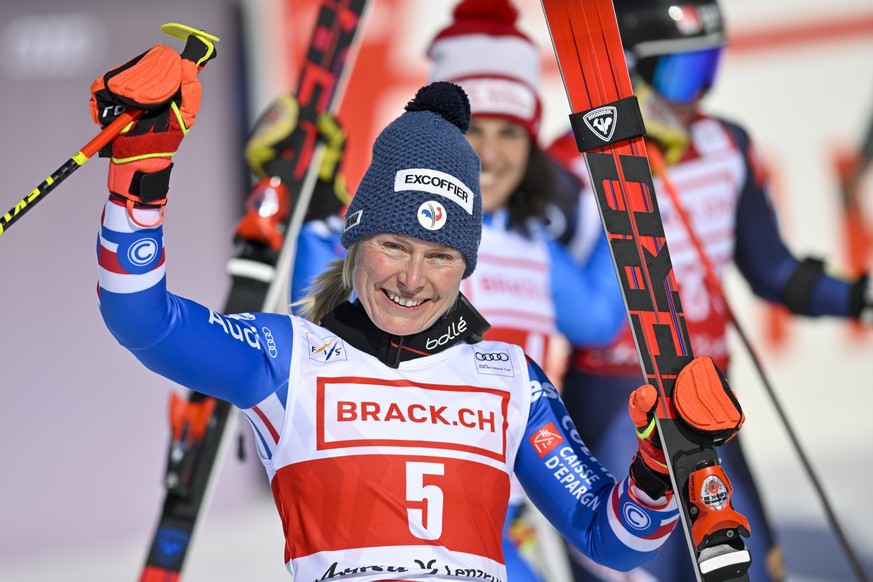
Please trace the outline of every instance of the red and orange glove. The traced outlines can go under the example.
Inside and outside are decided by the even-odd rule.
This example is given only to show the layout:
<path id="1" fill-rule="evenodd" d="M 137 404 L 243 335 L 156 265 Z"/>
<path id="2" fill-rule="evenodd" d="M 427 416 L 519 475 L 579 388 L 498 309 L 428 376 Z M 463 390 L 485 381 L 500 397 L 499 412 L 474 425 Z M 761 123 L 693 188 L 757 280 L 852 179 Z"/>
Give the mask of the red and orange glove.
<path id="1" fill-rule="evenodd" d="M 173 156 L 194 122 L 201 102 L 201 85 L 197 78 L 198 66 L 194 60 L 184 59 L 169 46 L 159 44 L 123 65 L 113 69 L 93 82 L 91 88 L 91 110 L 94 121 L 104 127 L 127 109 L 144 111 L 140 118 L 125 129 L 100 156 L 111 156 L 108 186 L 111 193 L 126 200 L 129 215 L 133 218 L 132 207 L 153 207 L 161 209 L 161 220 L 166 202 Z"/>
<path id="2" fill-rule="evenodd" d="M 633 483 L 653 500 L 666 495 L 672 495 L 672 487 L 668 469 L 656 425 L 654 412 L 658 402 L 658 394 L 654 386 L 650 384 L 645 384 L 632 392 L 628 404 L 628 411 L 635 426 L 638 439 L 638 450 L 634 457 L 630 469 L 630 473 Z"/>
<path id="3" fill-rule="evenodd" d="M 733 438 L 744 423 L 745 417 L 740 405 L 722 373 L 708 356 L 698 356 L 682 369 L 676 380 L 673 395 L 673 403 L 679 419 L 691 429 L 702 436 L 711 440 L 713 445 L 718 446 Z M 667 465 L 655 421 L 655 412 L 658 402 L 658 393 L 654 386 L 647 384 L 631 392 L 628 407 L 629 414 L 636 427 L 639 447 L 630 468 L 630 475 L 635 485 L 653 499 L 657 499 L 664 495 L 672 495 L 672 486 Z"/>

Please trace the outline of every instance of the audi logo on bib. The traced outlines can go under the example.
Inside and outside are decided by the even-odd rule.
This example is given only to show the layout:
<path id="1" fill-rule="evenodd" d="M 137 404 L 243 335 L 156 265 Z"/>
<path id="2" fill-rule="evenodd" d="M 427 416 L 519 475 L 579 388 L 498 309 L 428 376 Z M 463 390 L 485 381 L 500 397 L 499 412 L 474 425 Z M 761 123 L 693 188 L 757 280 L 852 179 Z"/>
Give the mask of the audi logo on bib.
<path id="1" fill-rule="evenodd" d="M 481 351 L 475 350 L 474 352 L 476 369 L 478 373 L 483 374 L 497 375 L 509 377 L 514 377 L 515 373 L 511 357 L 509 351 Z"/>
<path id="2" fill-rule="evenodd" d="M 507 353 L 501 352 L 475 352 L 475 356 L 477 360 L 482 361 L 509 361 L 509 357 Z"/>

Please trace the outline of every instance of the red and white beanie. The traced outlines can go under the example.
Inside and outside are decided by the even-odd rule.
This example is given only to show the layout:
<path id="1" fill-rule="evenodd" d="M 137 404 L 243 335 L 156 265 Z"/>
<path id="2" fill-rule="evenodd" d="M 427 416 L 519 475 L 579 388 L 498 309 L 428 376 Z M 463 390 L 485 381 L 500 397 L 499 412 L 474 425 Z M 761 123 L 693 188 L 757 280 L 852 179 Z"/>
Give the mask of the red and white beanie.
<path id="1" fill-rule="evenodd" d="M 529 37 L 515 27 L 519 11 L 507 0 L 462 0 L 453 10 L 453 22 L 435 37 L 427 53 L 433 64 L 429 81 L 448 81 L 461 85 L 469 98 L 473 117 L 479 115 L 503 118 L 521 124 L 536 142 L 541 119 L 541 104 L 538 96 L 541 64 L 541 53 Z"/>

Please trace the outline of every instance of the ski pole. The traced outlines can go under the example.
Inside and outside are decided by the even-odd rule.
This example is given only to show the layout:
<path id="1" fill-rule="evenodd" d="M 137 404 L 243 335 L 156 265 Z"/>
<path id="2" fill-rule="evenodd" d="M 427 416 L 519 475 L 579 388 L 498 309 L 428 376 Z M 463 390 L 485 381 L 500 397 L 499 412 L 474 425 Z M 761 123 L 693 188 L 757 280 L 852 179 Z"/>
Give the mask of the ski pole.
<path id="1" fill-rule="evenodd" d="M 76 170 L 87 162 L 105 146 L 111 142 L 130 124 L 138 119 L 143 113 L 139 110 L 127 110 L 121 114 L 46 179 L 0 217 L 0 237 L 27 212 L 60 184 Z M 215 56 L 214 43 L 218 41 L 218 37 L 182 24 L 168 23 L 161 26 L 162 32 L 184 40 L 195 39 L 198 44 L 186 44 L 181 56 L 193 61 L 194 55 L 200 57 L 206 48 L 206 54 L 197 60 L 197 64 L 202 66 L 207 61 Z"/>
<path id="2" fill-rule="evenodd" d="M 847 255 L 848 265 L 854 275 L 859 275 L 864 271 L 867 254 L 873 246 L 873 233 L 868 226 L 861 199 L 863 177 L 873 162 L 873 123 L 872 121 L 862 148 L 856 152 L 838 152 L 833 162 L 838 180 L 844 247 Z M 852 323 L 852 333 L 857 337 L 861 338 L 869 334 L 869 330 L 860 320 Z"/>
<path id="3" fill-rule="evenodd" d="M 83 165 L 102 148 L 109 143 L 129 124 L 134 121 L 141 115 L 141 111 L 126 111 L 119 116 L 40 184 L 0 217 L 0 237 L 28 211 L 59 185 L 64 180 L 77 169 Z"/>
<path id="4" fill-rule="evenodd" d="M 680 201 L 677 188 L 668 175 L 665 162 L 659 148 L 655 146 L 648 148 L 649 160 L 656 175 L 661 178 L 662 184 L 684 226 L 705 270 L 705 280 L 711 292 L 718 297 L 752 361 L 755 368 L 794 448 L 818 496 L 826 514 L 854 570 L 858 580 L 862 582 L 869 582 L 859 559 L 849 542 L 824 491 L 820 481 L 805 454 L 769 379 L 763 368 L 762 364 L 747 335 L 737 319 L 726 297 L 713 265 L 704 251 L 702 243 L 692 228 L 690 218 Z"/>

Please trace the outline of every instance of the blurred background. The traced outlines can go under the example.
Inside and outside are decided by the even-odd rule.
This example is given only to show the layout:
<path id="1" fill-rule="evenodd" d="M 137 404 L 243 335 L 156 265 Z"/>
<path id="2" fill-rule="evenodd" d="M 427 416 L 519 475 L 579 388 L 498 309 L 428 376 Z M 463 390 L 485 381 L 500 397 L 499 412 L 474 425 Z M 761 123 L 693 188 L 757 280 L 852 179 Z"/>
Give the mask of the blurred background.
<path id="1" fill-rule="evenodd" d="M 95 239 L 106 186 L 107 161 L 94 159 L 0 238 L 2 333 L 0 340 L 0 447 L 0 580 L 124 581 L 138 578 L 163 497 L 162 480 L 168 439 L 167 398 L 177 387 L 145 370 L 109 336 L 96 306 Z M 88 111 L 89 85 L 96 76 L 161 42 L 182 50 L 181 41 L 160 34 L 160 24 L 177 21 L 219 35 L 218 56 L 203 72 L 204 98 L 196 127 L 177 156 L 165 229 L 169 237 L 168 281 L 174 291 L 220 309 L 230 286 L 224 266 L 233 253 L 232 234 L 251 180 L 241 154 L 248 126 L 277 93 L 292 90 L 318 2 L 311 0 L 76 0 L 31 0 L 27 3 L 0 0 L 0 212 L 9 209 L 98 133 Z M 873 115 L 873 4 L 868 0 L 722 0 L 731 40 L 707 108 L 746 125 L 769 164 L 784 237 L 797 255 L 822 255 L 846 270 L 873 265 L 873 253 L 865 240 L 850 246 L 839 188 L 840 169 L 859 147 Z M 734 308 L 763 360 L 781 405 L 822 482 L 843 526 L 873 577 L 873 519 L 868 488 L 873 480 L 873 445 L 869 436 L 873 398 L 873 333 L 839 321 L 792 319 L 754 298 L 735 272 L 728 275 L 728 290 Z M 419 0 L 370 0 L 360 47 L 338 117 L 349 133 L 345 174 L 356 185 L 368 162 L 371 140 L 427 79 L 425 50 L 434 34 L 448 23 L 454 2 Z M 749 418 L 742 435 L 784 550 L 789 581 L 853 580 L 853 576 L 777 413 L 738 342 L 731 379 Z M 285 580 L 281 526 L 246 426 L 240 425 L 242 463 L 234 450 L 226 460 L 187 568 L 186 581 Z M 565 131 L 568 109 L 539 1 L 515 0 L 522 12 L 521 25 L 543 48 L 544 143 Z M 861 183 L 860 202 L 873 209 L 873 179 Z M 860 216 L 873 225 L 873 210 Z"/>

